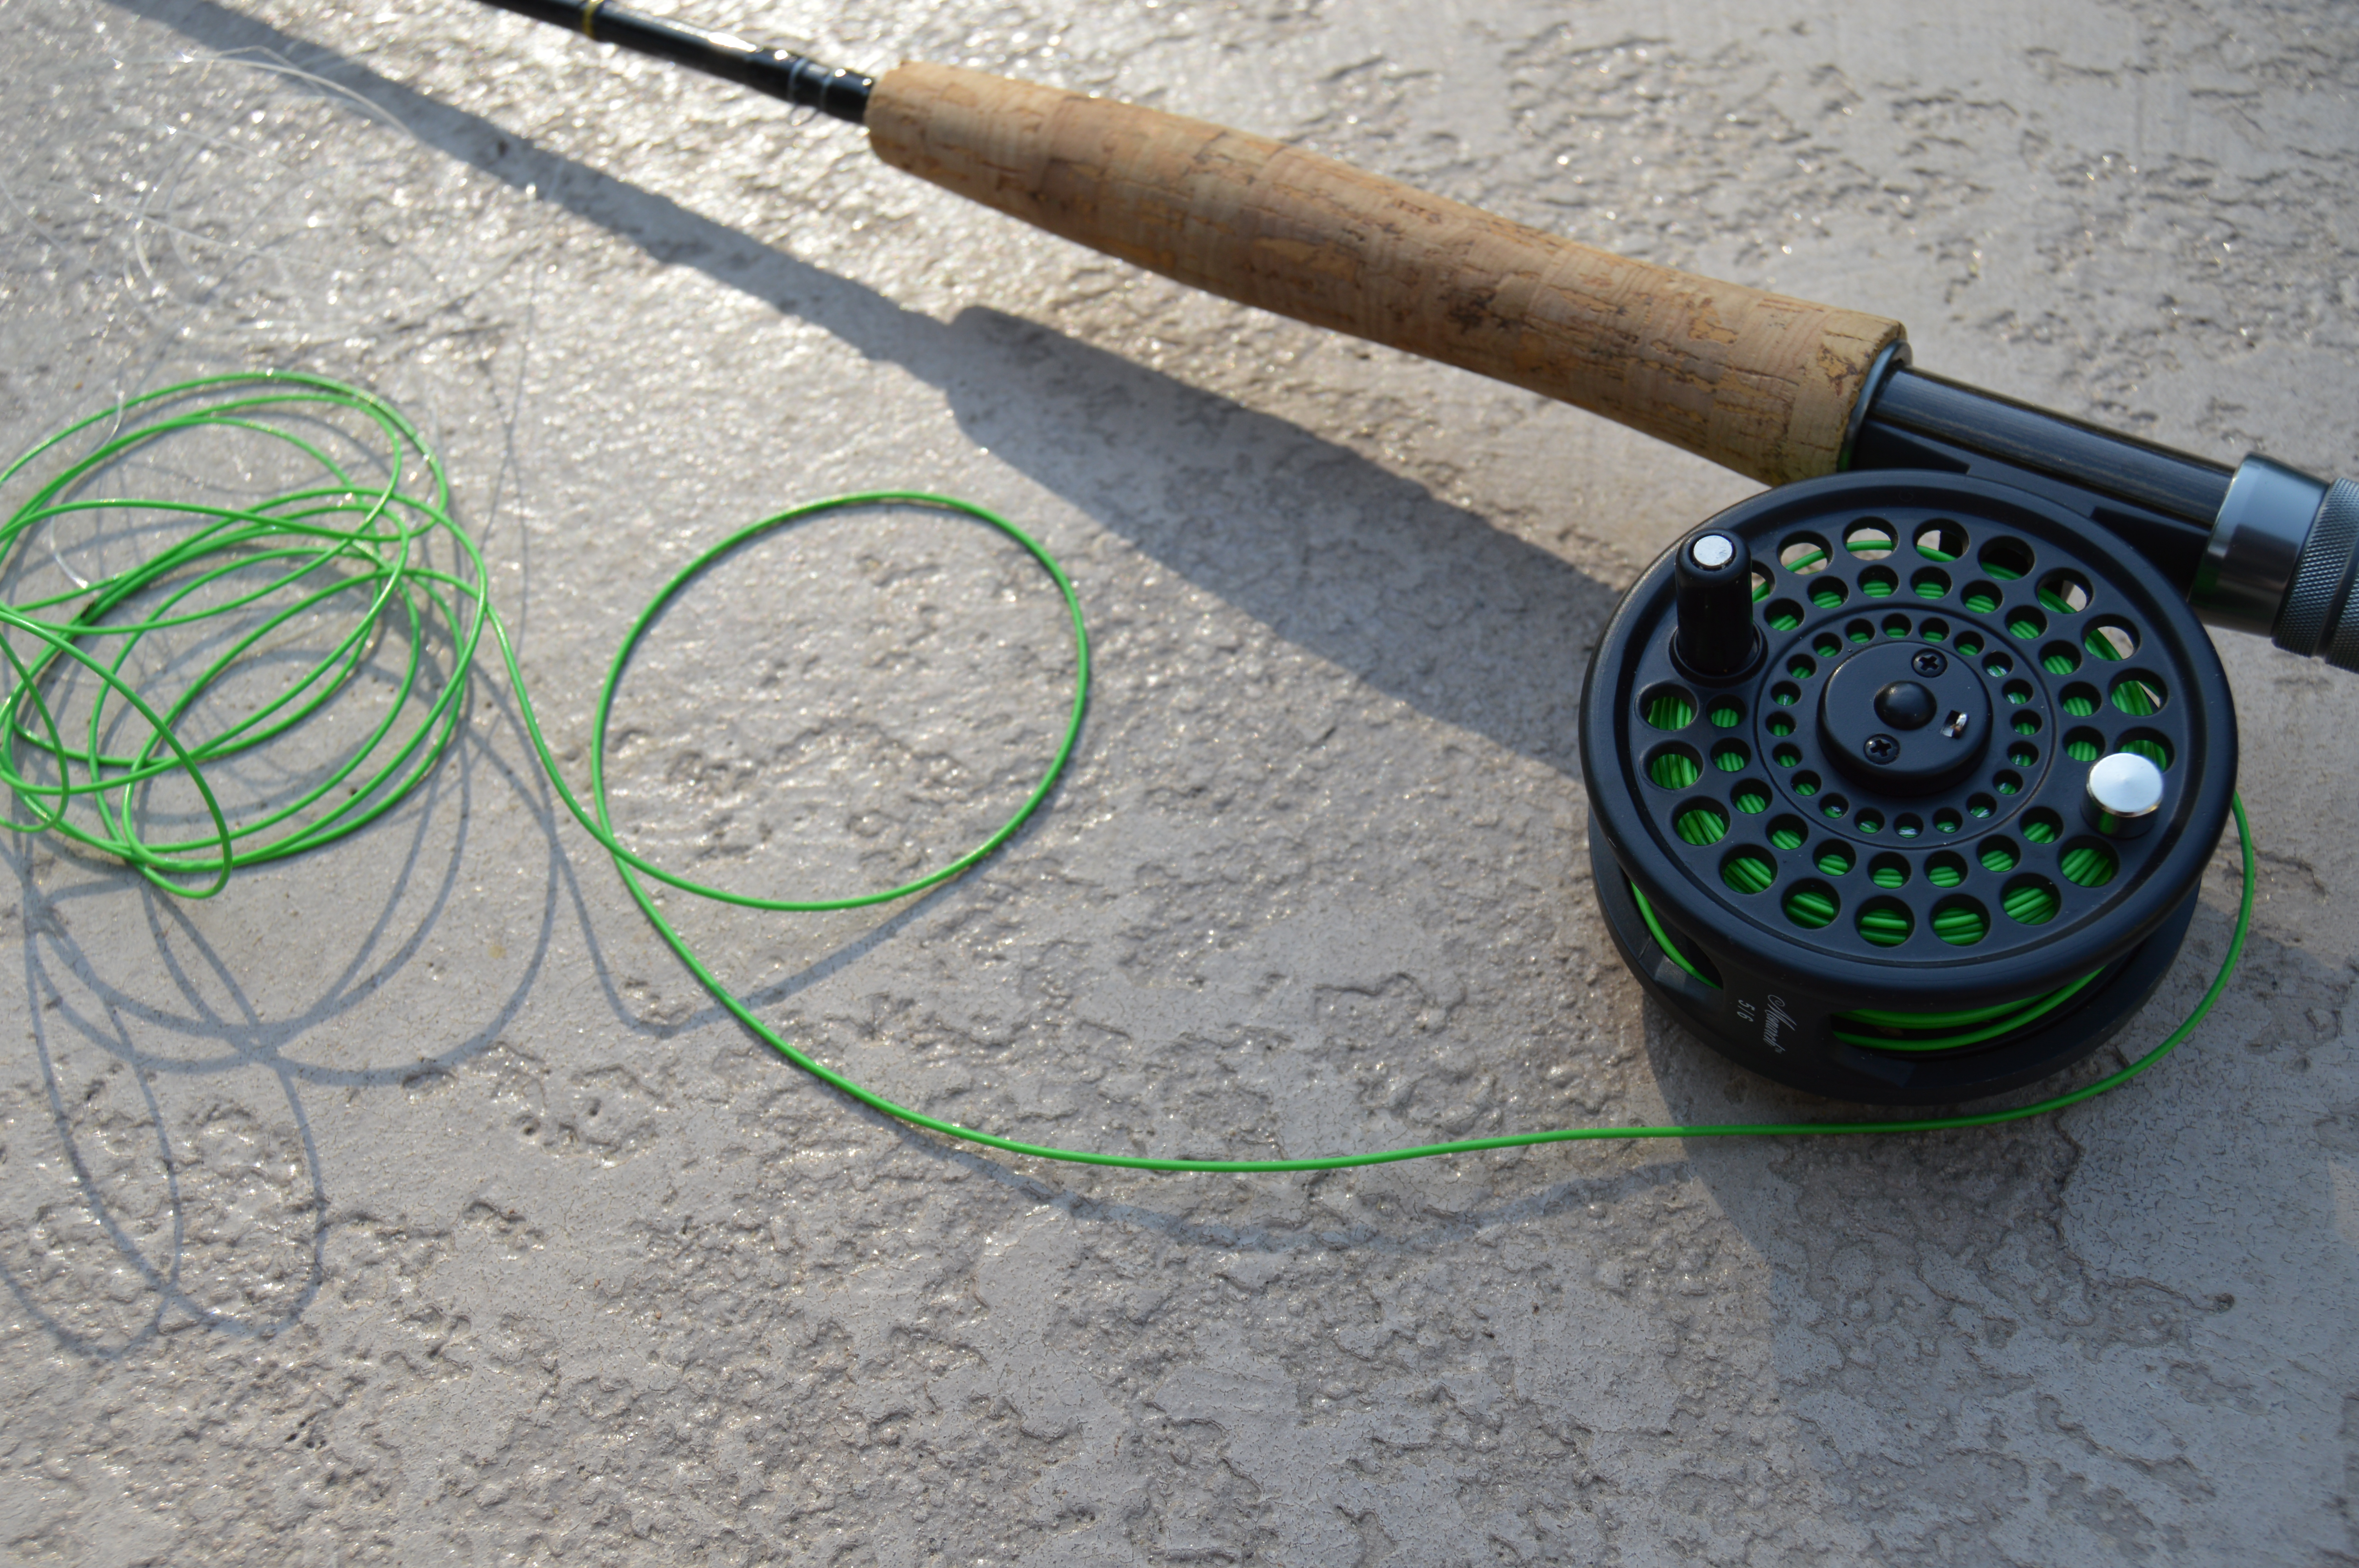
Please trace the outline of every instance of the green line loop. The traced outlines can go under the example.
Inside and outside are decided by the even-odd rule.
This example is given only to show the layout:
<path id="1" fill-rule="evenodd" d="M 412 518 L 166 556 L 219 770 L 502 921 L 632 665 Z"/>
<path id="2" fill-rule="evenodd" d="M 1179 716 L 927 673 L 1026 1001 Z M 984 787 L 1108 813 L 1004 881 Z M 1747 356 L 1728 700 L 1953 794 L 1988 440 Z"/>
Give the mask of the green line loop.
<path id="1" fill-rule="evenodd" d="M 596 810 L 596 837 L 622 866 L 644 874 L 691 894 L 740 907 L 773 912 L 812 913 L 855 909 L 896 901 L 951 880 L 986 858 L 1016 832 L 1049 794 L 1071 757 L 1083 725 L 1091 672 L 1088 637 L 1077 590 L 1058 562 L 1038 543 L 1009 521 L 981 506 L 952 498 L 918 492 L 869 492 L 830 498 L 800 505 L 744 528 L 691 559 L 643 609 L 616 649 L 599 695 L 590 755 L 590 795 Z M 863 506 L 908 505 L 947 511 L 980 521 L 1015 541 L 1049 574 L 1060 593 L 1073 635 L 1075 678 L 1068 720 L 1055 752 L 1037 784 L 1007 821 L 979 844 L 940 868 L 889 889 L 833 898 L 776 901 L 719 889 L 665 870 L 624 848 L 614 834 L 603 769 L 613 708 L 631 657 L 669 605 L 693 582 L 742 547 L 776 531 L 831 513 Z M 511 682 L 522 700 L 522 680 L 510 659 Z M 554 780 L 557 767 L 543 747 L 541 759 Z"/>

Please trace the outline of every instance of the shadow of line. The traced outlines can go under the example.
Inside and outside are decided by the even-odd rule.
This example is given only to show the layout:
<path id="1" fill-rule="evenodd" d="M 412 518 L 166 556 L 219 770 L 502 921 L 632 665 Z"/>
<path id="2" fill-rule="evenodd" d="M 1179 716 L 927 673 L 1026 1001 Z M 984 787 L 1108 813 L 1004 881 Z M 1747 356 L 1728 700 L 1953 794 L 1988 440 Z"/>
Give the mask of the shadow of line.
<path id="1" fill-rule="evenodd" d="M 449 1073 L 495 1045 L 521 1011 L 552 948 L 560 884 L 574 883 L 557 837 L 545 777 L 518 775 L 482 738 L 462 726 L 453 751 L 419 786 L 409 843 L 356 956 L 300 1013 L 266 1020 L 227 962 L 176 900 L 148 885 L 127 867 L 59 897 L 45 893 L 36 881 L 36 853 L 29 845 L 0 851 L 17 873 L 28 1034 L 51 1121 L 82 1207 L 155 1302 L 138 1326 L 120 1335 L 81 1333 L 48 1308 L 12 1263 L 0 1261 L 0 1278 L 24 1312 L 64 1348 L 94 1360 L 118 1360 L 161 1334 L 175 1309 L 199 1325 L 242 1337 L 266 1337 L 298 1322 L 322 1289 L 331 1219 L 323 1160 L 301 1090 L 305 1084 L 346 1087 L 408 1086 Z M 414 960 L 447 910 L 471 837 L 477 765 L 489 765 L 532 811 L 548 848 L 548 873 L 534 946 L 516 981 L 478 1030 L 430 1057 L 383 1067 L 336 1068 L 289 1057 L 286 1047 L 363 1001 Z M 188 1238 L 180 1157 L 155 1085 L 159 1076 L 199 1077 L 252 1066 L 270 1074 L 285 1098 L 303 1156 L 307 1226 L 301 1283 L 292 1298 L 266 1316 L 213 1307 L 193 1296 L 180 1279 Z M 114 1199 L 83 1149 L 84 1136 L 66 1101 L 53 1037 L 90 1047 L 129 1068 L 154 1132 L 168 1224 L 169 1257 L 159 1263 L 124 1224 Z M 130 892 L 143 898 L 148 935 L 188 1011 L 176 1014 L 109 983 L 71 935 L 60 911 L 78 898 Z M 438 804 L 456 814 L 457 830 L 441 878 L 423 892 L 429 906 L 381 963 L 363 972 L 370 955 L 387 942 L 397 913 L 419 875 Z M 219 1041 L 225 1054 L 192 1059 L 160 1054 L 134 1036 L 134 1027 L 171 1037 Z M 228 1011 L 214 1006 L 176 950 L 184 945 L 228 1003 Z M 50 966 L 72 976 L 95 1004 L 90 1011 L 68 1004 Z"/>

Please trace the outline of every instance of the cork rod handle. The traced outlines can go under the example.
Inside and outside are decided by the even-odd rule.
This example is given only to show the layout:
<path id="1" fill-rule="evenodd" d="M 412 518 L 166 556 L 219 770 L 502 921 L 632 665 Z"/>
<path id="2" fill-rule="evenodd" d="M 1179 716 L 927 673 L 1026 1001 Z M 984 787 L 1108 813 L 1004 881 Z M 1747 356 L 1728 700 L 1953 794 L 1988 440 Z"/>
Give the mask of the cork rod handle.
<path id="1" fill-rule="evenodd" d="M 1162 113 L 951 67 L 909 62 L 876 80 L 864 117 L 874 148 L 887 163 L 1061 236 L 1220 296 L 1465 368 L 1590 410 L 1771 484 L 1834 471 L 1852 408 L 1879 352 L 1905 335 L 1898 322 L 1691 276 L 1596 250 L 1264 138 Z"/>

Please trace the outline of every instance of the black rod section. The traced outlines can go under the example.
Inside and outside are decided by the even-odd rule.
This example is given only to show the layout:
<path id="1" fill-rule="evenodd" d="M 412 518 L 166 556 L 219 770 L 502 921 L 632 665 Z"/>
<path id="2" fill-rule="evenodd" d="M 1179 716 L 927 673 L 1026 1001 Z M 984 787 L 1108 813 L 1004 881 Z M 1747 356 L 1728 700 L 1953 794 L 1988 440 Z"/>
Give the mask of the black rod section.
<path id="1" fill-rule="evenodd" d="M 2170 577 L 2206 622 L 2269 637 L 2281 648 L 2359 671 L 2359 484 L 2324 481 L 2254 454 L 2234 469 L 1909 368 L 1904 362 L 1889 370 L 1864 393 L 1850 460 L 1854 469 L 1941 467 L 2048 492 L 2109 529 Z"/>
<path id="2" fill-rule="evenodd" d="M 1876 392 L 1861 433 L 1864 444 L 1878 429 L 1928 437 L 2088 491 L 2144 507 L 2209 531 L 2218 516 L 2234 474 L 2228 467 L 1903 366 L 1893 370 Z"/>
<path id="3" fill-rule="evenodd" d="M 873 78 L 821 63 L 793 51 L 763 48 L 732 35 L 669 21 L 596 0 L 482 0 L 484 4 L 577 32 L 595 42 L 609 43 L 695 69 L 803 107 L 856 124 L 864 121 Z"/>

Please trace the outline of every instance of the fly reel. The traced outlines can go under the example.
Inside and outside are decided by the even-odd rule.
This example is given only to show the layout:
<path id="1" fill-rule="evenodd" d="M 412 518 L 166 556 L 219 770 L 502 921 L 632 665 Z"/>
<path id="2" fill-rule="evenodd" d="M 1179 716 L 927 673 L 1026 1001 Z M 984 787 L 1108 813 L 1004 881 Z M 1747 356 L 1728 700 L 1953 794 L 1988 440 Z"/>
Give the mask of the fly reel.
<path id="1" fill-rule="evenodd" d="M 1616 945 L 1647 989 L 1690 1031 L 1736 1063 L 1798 1088 L 1850 1100 L 1918 1104 L 1965 1100 L 2031 1082 L 2080 1060 L 2114 1033 L 2153 992 L 2181 945 L 2234 787 L 2235 734 L 2228 686 L 2208 634 L 2163 573 L 2083 516 L 2013 487 L 1945 473 L 1883 470 L 1788 484 L 1728 509 L 1654 564 L 1624 599 L 1595 651 L 1584 687 L 1582 741 L 1597 894 Z"/>

